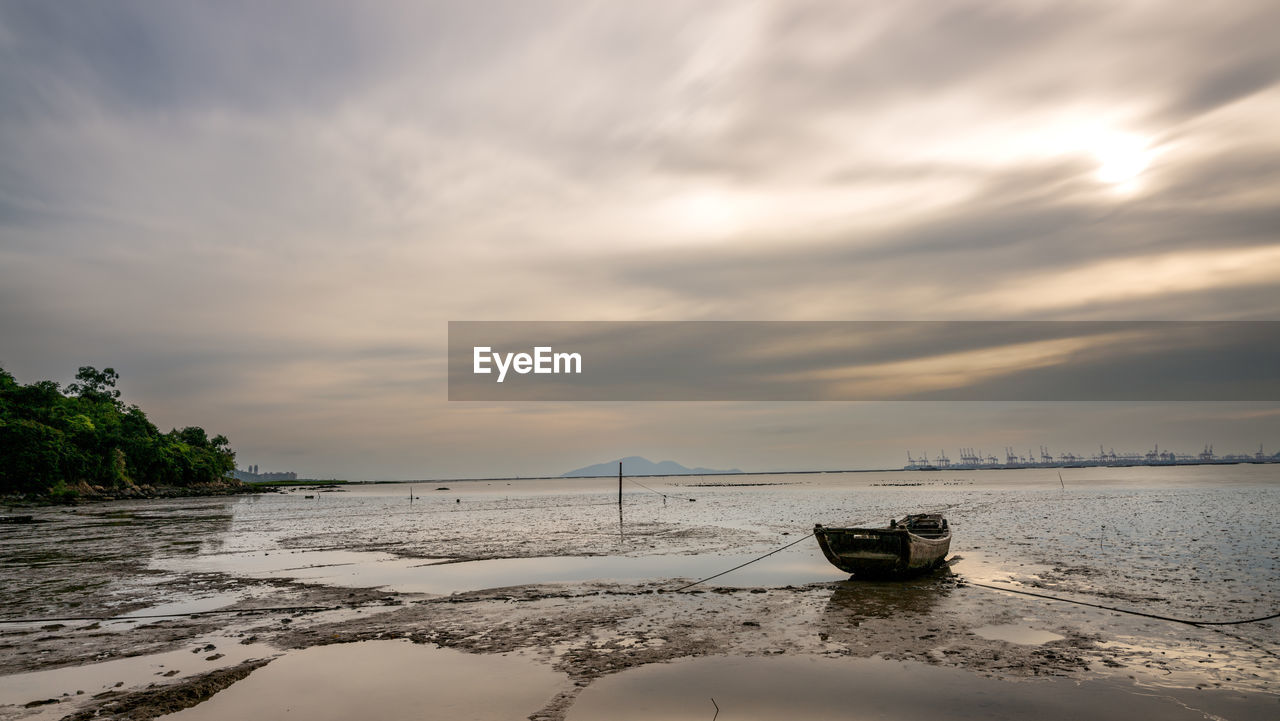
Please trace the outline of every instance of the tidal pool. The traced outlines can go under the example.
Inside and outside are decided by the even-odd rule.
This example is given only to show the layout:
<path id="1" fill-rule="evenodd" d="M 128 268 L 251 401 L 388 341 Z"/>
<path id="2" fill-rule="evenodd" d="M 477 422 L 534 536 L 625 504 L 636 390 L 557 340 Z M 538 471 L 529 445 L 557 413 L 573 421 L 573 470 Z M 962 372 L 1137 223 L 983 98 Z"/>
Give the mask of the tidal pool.
<path id="1" fill-rule="evenodd" d="M 1063 636 L 1052 632 L 1023 625 L 1015 624 L 998 624 L 974 628 L 973 633 L 987 639 L 1027 645 L 1037 645 L 1063 639 Z"/>
<path id="2" fill-rule="evenodd" d="M 298 580 L 347 587 L 381 588 L 402 593 L 446 594 L 510 586 L 598 581 L 630 582 L 657 579 L 698 579 L 719 573 L 752 560 L 752 555 L 573 556 L 497 559 L 457 562 L 402 558 L 379 552 L 323 551 L 286 551 L 221 554 L 194 558 L 169 558 L 153 563 L 153 568 L 172 571 L 216 571 L 244 576 Z M 843 580 L 849 576 L 830 565 L 815 546 L 799 546 L 715 579 L 714 584 L 737 587 L 774 586 Z M 683 584 L 673 581 L 672 588 Z"/>
<path id="3" fill-rule="evenodd" d="M 790 657 L 704 657 L 642 667 L 599 680 L 584 690 L 566 717 L 567 721 L 653 721 L 708 721 L 717 718 L 748 721 L 856 719 L 860 721 L 1021 720 L 1054 721 L 1076 719 L 1128 721 L 1148 719 L 1199 721 L 1217 717 L 1234 720 L 1274 719 L 1277 697 L 1249 696 L 1218 691 L 1156 692 L 1116 682 L 1049 680 L 1012 682 L 993 680 L 964 670 L 877 659 L 825 659 Z"/>
<path id="4" fill-rule="evenodd" d="M 131 688 L 166 682 L 170 678 L 177 680 L 216 669 L 235 665 L 251 658 L 269 658 L 280 651 L 260 643 L 242 644 L 239 639 L 220 636 L 211 636 L 193 640 L 180 649 L 162 653 L 113 659 L 84 665 L 59 668 L 5 676 L 0 676 L 0 717 L 30 702 L 55 699 L 80 701 L 99 693 L 120 687 Z M 38 712 L 40 718 L 60 718 L 68 712 L 60 705 L 49 705 Z"/>
<path id="5" fill-rule="evenodd" d="M 353 719 L 375 719 L 379 721 L 491 721 L 522 719 L 543 707 L 567 681 L 564 676 L 531 659 L 512 655 L 480 655 L 400 641 L 387 640 L 323 646 L 288 653 L 201 704 L 164 717 L 176 721 L 222 721 L 226 719 L 342 721 Z"/>

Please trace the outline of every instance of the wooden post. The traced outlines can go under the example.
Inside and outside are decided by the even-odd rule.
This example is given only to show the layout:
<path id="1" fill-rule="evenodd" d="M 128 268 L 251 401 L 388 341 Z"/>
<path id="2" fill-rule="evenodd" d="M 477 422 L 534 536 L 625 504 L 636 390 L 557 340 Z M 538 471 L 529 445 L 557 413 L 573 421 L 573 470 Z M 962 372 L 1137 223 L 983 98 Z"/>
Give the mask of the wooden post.
<path id="1" fill-rule="evenodd" d="M 622 462 L 619 460 L 618 491 L 619 528 L 620 532 L 620 541 L 625 541 L 625 537 L 623 527 L 623 516 L 622 493 Z"/>

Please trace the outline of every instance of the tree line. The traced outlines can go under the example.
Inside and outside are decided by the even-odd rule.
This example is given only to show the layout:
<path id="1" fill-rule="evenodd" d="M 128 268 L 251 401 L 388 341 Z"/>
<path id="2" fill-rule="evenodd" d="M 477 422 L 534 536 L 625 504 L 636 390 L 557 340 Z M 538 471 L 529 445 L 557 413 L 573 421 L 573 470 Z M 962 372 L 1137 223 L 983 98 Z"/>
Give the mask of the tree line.
<path id="1" fill-rule="evenodd" d="M 64 391 L 55 381 L 40 381 L 26 385 L 19 384 L 13 375 L 0 368 L 0 494 L 45 496 L 66 501 L 85 489 L 116 491 L 136 486 L 192 486 L 226 479 L 235 468 L 235 454 L 224 435 L 208 436 L 203 428 L 192 426 L 161 433 L 137 405 L 124 405 L 115 386 L 119 377 L 114 369 L 83 366 Z"/>

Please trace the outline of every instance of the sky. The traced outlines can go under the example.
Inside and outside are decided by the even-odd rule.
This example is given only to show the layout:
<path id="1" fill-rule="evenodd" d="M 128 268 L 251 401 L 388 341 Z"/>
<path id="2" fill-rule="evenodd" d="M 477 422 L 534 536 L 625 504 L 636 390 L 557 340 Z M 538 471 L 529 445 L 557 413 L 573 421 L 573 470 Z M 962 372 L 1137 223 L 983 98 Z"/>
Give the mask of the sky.
<path id="1" fill-rule="evenodd" d="M 1280 5 L 1263 0 L 1174 5 L 1166 2 L 525 2 L 50 2 L 0 3 L 0 365 L 22 381 L 71 380 L 80 365 L 116 368 L 123 394 L 163 428 L 197 425 L 229 437 L 243 466 L 353 479 L 549 475 L 627 455 L 749 470 L 891 467 L 908 453 L 1036 447 L 1087 455 L 1101 444 L 1121 450 L 1280 450 L 1280 404 L 1273 402 L 511 403 L 447 401 L 448 320 L 1280 320 L 1280 43 Z"/>

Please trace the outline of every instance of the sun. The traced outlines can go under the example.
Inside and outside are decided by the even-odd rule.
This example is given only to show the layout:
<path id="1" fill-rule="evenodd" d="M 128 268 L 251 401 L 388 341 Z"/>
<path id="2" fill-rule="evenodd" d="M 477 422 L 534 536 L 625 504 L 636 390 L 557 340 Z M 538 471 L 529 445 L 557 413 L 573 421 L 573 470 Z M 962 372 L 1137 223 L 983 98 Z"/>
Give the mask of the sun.
<path id="1" fill-rule="evenodd" d="M 1153 155 L 1149 142 L 1145 137 L 1129 134 L 1111 133 L 1098 135 L 1090 140 L 1089 149 L 1098 163 L 1095 177 L 1101 182 L 1119 191 L 1131 190 L 1136 188 L 1142 175 L 1150 166 Z"/>
<path id="2" fill-rule="evenodd" d="M 697 190 L 678 195 L 668 200 L 665 207 L 669 223 L 675 231 L 682 234 L 699 238 L 721 238 L 732 234 L 740 230 L 743 222 L 741 204 L 737 199 L 725 192 L 716 190 Z"/>

